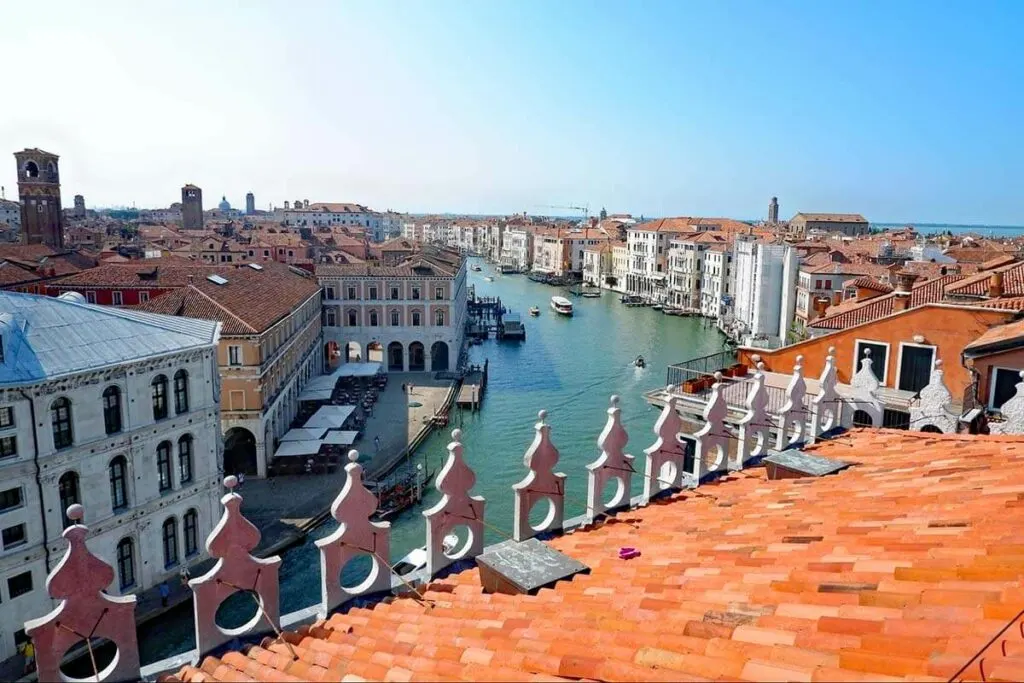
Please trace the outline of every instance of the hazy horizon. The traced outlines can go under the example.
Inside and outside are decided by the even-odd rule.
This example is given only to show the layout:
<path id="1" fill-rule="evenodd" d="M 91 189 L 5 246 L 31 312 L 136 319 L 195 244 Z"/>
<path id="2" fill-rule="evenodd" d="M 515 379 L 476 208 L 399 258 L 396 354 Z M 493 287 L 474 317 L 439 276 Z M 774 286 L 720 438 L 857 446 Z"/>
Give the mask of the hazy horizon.
<path id="1" fill-rule="evenodd" d="M 1024 61 L 1015 44 L 1024 6 L 1013 2 L 896 3 L 722 2 L 501 1 L 255 2 L 240 8 L 185 0 L 173 4 L 53 0 L 42 14 L 31 2 L 7 5 L 0 28 L 0 62 L 8 73 L 9 106 L 0 111 L 0 182 L 9 198 L 17 198 L 14 152 L 32 146 L 60 154 L 64 201 L 83 193 L 88 205 L 158 208 L 179 200 L 184 183 L 200 185 L 208 208 L 225 196 L 237 208 L 251 190 L 260 209 L 298 199 L 360 203 L 381 211 L 482 214 L 545 213 L 548 205 L 589 205 L 591 212 L 764 218 L 770 197 L 778 195 L 783 219 L 799 212 L 859 212 L 875 223 L 899 223 L 904 215 L 922 223 L 1013 226 L 1024 224 L 1024 137 L 1018 133 L 1024 105 Z"/>

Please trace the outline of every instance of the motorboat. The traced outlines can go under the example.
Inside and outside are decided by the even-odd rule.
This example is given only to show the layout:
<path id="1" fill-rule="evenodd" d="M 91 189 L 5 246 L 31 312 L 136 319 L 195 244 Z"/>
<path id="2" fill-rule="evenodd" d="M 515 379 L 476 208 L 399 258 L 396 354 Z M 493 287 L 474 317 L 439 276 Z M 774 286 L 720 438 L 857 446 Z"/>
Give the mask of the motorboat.
<path id="1" fill-rule="evenodd" d="M 635 367 L 640 368 L 646 368 L 646 362 L 642 355 L 639 355 L 634 362 Z"/>
<path id="2" fill-rule="evenodd" d="M 539 307 L 535 306 L 529 309 L 529 314 L 532 316 L 536 317 L 540 315 L 540 311 Z"/>
<path id="3" fill-rule="evenodd" d="M 472 265 L 470 269 L 475 272 L 479 272 L 483 269 L 478 265 Z"/>
<path id="4" fill-rule="evenodd" d="M 557 313 L 567 316 L 573 316 L 573 304 L 566 298 L 559 296 L 552 296 L 550 306 Z"/>
<path id="5" fill-rule="evenodd" d="M 494 280 L 494 278 L 490 276 L 488 276 L 483 279 L 488 282 L 493 282 Z"/>
<path id="6" fill-rule="evenodd" d="M 425 569 L 427 562 L 427 548 L 424 546 L 412 550 L 394 565 L 394 572 L 400 576 L 405 576 Z M 447 554 L 452 552 L 458 544 L 458 538 L 454 533 L 448 535 L 443 539 L 442 544 L 443 551 Z"/>
<path id="7" fill-rule="evenodd" d="M 660 303 L 656 303 L 652 305 L 652 309 L 660 311 L 664 309 L 664 305 Z"/>

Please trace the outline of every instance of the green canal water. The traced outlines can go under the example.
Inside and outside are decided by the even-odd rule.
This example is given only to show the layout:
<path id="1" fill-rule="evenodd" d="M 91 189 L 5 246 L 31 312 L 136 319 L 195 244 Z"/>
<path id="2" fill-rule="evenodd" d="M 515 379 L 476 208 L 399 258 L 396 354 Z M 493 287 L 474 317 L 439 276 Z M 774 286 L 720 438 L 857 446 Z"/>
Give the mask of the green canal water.
<path id="1" fill-rule="evenodd" d="M 554 445 L 560 450 L 559 471 L 567 473 L 565 510 L 567 519 L 584 513 L 586 494 L 586 465 L 598 457 L 597 438 L 604 424 L 611 394 L 619 395 L 623 423 L 630 437 L 625 451 L 639 457 L 655 438 L 652 430 L 657 414 L 643 399 L 642 392 L 665 385 L 666 365 L 723 349 L 724 336 L 701 319 L 666 316 L 649 308 L 622 306 L 617 293 L 605 292 L 601 298 L 571 297 L 567 291 L 534 282 L 521 275 L 500 275 L 490 266 L 478 261 L 484 270 L 468 274 L 478 296 L 499 296 L 504 306 L 523 319 L 527 332 L 526 342 L 499 342 L 492 339 L 469 349 L 472 363 L 489 362 L 489 381 L 481 409 L 475 413 L 454 411 L 450 429 L 434 433 L 418 450 L 415 457 L 432 471 L 442 465 L 452 428 L 461 426 L 465 459 L 476 474 L 475 494 L 485 497 L 486 543 L 496 543 L 511 533 L 513 509 L 512 485 L 524 477 L 523 455 L 533 439 L 538 410 L 547 410 Z M 281 613 L 290 612 L 314 604 L 320 597 L 320 556 L 312 541 L 331 533 L 336 525 L 330 520 L 299 546 L 285 552 L 281 568 Z M 143 662 L 151 662 L 194 647 L 191 606 L 178 610 L 139 632 Z M 396 561 L 410 550 L 424 544 L 425 524 L 421 512 L 440 498 L 435 489 L 426 495 L 423 506 L 407 511 L 392 521 L 392 558 Z M 570 318 L 554 314 L 549 304 L 552 295 L 563 295 L 574 303 L 575 315 Z M 639 354 L 647 361 L 646 369 L 637 369 L 632 363 Z M 530 317 L 527 310 L 534 305 L 541 309 L 540 317 Z M 639 478 L 634 476 L 633 495 L 640 492 Z"/>

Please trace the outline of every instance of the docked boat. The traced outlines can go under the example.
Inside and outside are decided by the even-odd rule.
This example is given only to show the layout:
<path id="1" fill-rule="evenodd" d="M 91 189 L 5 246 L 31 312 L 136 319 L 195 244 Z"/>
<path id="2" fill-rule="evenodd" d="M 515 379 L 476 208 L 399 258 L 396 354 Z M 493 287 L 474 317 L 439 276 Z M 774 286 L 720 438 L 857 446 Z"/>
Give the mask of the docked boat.
<path id="1" fill-rule="evenodd" d="M 411 551 L 394 565 L 394 572 L 400 576 L 405 576 L 425 569 L 427 562 L 427 551 L 425 546 Z M 450 554 L 458 544 L 458 538 L 454 533 L 446 536 L 442 542 L 443 551 Z"/>
<path id="2" fill-rule="evenodd" d="M 483 279 L 488 282 L 493 282 L 495 278 L 488 276 Z"/>
<path id="3" fill-rule="evenodd" d="M 664 309 L 664 305 L 660 303 L 656 303 L 652 305 L 652 309 L 660 311 Z"/>
<path id="4" fill-rule="evenodd" d="M 540 315 L 540 311 L 539 307 L 535 306 L 529 309 L 529 313 L 530 315 L 535 317 Z"/>
<path id="5" fill-rule="evenodd" d="M 551 299 L 551 308 L 557 313 L 568 316 L 573 316 L 573 304 L 566 298 L 559 296 L 553 296 Z"/>

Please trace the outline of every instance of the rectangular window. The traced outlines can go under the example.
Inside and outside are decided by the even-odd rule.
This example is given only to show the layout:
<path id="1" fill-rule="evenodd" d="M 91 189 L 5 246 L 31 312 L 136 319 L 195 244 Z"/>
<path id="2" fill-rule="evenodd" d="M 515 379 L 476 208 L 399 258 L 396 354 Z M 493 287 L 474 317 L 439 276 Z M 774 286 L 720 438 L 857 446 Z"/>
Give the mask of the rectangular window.
<path id="1" fill-rule="evenodd" d="M 356 299 L 356 288 L 350 285 L 347 289 L 347 298 L 351 300 Z"/>
<path id="2" fill-rule="evenodd" d="M 5 528 L 1 531 L 3 549 L 5 550 L 25 544 L 27 539 L 26 534 L 26 528 L 25 524 L 20 524 Z"/>
<path id="3" fill-rule="evenodd" d="M 330 300 L 336 299 L 335 298 L 335 291 L 334 287 L 327 287 L 326 290 L 326 298 Z"/>
<path id="4" fill-rule="evenodd" d="M 241 347 L 232 345 L 228 347 L 229 365 L 234 366 L 238 366 L 242 364 L 242 356 Z"/>
<path id="5" fill-rule="evenodd" d="M 230 409 L 234 411 L 241 411 L 246 409 L 245 395 L 246 395 L 244 391 L 234 390 L 229 393 L 229 401 Z"/>
<path id="6" fill-rule="evenodd" d="M 8 406 L 0 408 L 0 429 L 5 429 L 14 426 L 14 420 L 13 407 Z"/>
<path id="7" fill-rule="evenodd" d="M 88 291 L 86 294 L 87 303 L 94 304 L 96 303 L 96 295 L 94 291 Z"/>
<path id="8" fill-rule="evenodd" d="M 390 287 L 390 300 L 399 300 L 399 288 L 394 286 Z"/>
<path id="9" fill-rule="evenodd" d="M 4 512 L 21 507 L 23 502 L 22 489 L 18 487 L 0 491 L 0 512 Z"/>
<path id="10" fill-rule="evenodd" d="M 147 291 L 143 291 L 139 293 L 139 299 L 140 303 L 144 303 L 149 301 L 149 292 Z"/>
<path id="11" fill-rule="evenodd" d="M 122 293 L 119 291 L 113 291 L 112 294 L 112 304 L 116 306 L 123 304 Z"/>
<path id="12" fill-rule="evenodd" d="M 832 284 L 830 279 L 824 281 L 824 288 L 826 289 L 830 289 L 832 288 Z"/>
<path id="13" fill-rule="evenodd" d="M 816 279 L 815 282 L 815 289 L 819 291 L 822 287 L 822 282 L 820 279 Z"/>
<path id="14" fill-rule="evenodd" d="M 412 294 L 411 298 L 414 300 L 419 300 L 420 298 L 420 288 L 416 286 L 412 287 Z"/>
<path id="15" fill-rule="evenodd" d="M 12 457 L 17 455 L 17 451 L 16 436 L 12 435 L 10 436 L 0 437 L 0 458 Z"/>
<path id="16" fill-rule="evenodd" d="M 435 287 L 435 300 L 444 300 L 444 287 Z"/>
<path id="17" fill-rule="evenodd" d="M 900 344 L 900 362 L 898 388 L 903 391 L 918 392 L 929 383 L 934 357 L 934 348 L 925 346 L 916 346 Z"/>
<path id="18" fill-rule="evenodd" d="M 1015 369 L 999 368 L 994 368 L 993 372 L 992 385 L 990 400 L 990 407 L 994 410 L 999 410 L 1005 402 L 1016 395 L 1016 385 L 1021 381 L 1019 370 Z"/>
<path id="19" fill-rule="evenodd" d="M 859 370 L 862 364 L 862 359 L 869 354 L 865 353 L 870 350 L 871 369 L 881 385 L 885 385 L 886 381 L 888 353 L 888 344 L 877 342 L 873 342 L 857 340 L 855 346 L 855 366 L 853 370 L 854 375 Z"/>
<path id="20" fill-rule="evenodd" d="M 8 590 L 10 598 L 14 598 L 33 591 L 32 575 L 30 571 L 8 578 Z"/>
<path id="21" fill-rule="evenodd" d="M 369 289 L 369 297 L 367 297 L 371 300 L 377 300 L 378 296 L 377 295 L 377 287 L 375 286 L 370 286 Z"/>

